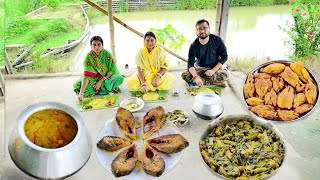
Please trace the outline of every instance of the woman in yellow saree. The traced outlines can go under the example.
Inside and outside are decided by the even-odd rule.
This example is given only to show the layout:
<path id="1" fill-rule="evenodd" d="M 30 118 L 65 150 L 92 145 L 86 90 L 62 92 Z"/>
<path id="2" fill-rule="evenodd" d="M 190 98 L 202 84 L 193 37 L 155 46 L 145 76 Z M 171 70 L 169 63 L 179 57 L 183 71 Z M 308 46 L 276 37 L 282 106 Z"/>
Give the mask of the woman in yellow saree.
<path id="1" fill-rule="evenodd" d="M 128 81 L 129 91 L 141 91 L 145 93 L 149 91 L 164 90 L 170 90 L 172 86 L 174 78 L 172 74 L 167 72 L 169 68 L 169 64 L 166 58 L 166 55 L 164 50 L 156 45 L 156 38 L 153 32 L 147 32 L 144 37 L 144 47 L 138 52 L 136 57 L 136 61 L 138 72 L 129 77 Z"/>

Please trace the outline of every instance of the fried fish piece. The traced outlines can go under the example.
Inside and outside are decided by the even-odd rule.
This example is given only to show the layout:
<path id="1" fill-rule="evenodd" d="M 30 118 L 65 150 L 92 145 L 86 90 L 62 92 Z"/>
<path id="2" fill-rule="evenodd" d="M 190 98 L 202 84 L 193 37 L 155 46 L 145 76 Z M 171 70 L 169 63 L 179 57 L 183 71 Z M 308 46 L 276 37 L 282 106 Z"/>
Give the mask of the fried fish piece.
<path id="1" fill-rule="evenodd" d="M 293 107 L 295 108 L 305 103 L 306 99 L 305 94 L 303 93 L 298 93 L 294 99 L 294 102 Z"/>
<path id="2" fill-rule="evenodd" d="M 294 90 L 291 86 L 287 86 L 283 91 L 282 89 L 282 92 L 278 95 L 277 102 L 278 107 L 282 108 L 291 109 L 293 105 L 294 97 Z"/>
<path id="3" fill-rule="evenodd" d="M 273 63 L 265 67 L 260 69 L 260 72 L 272 74 L 278 74 L 284 71 L 284 70 L 286 66 L 284 64 L 280 63 Z"/>
<path id="4" fill-rule="evenodd" d="M 150 175 L 157 177 L 161 176 L 165 169 L 165 162 L 159 153 L 154 149 L 147 143 L 142 153 L 141 160 L 142 167 L 145 172 Z"/>
<path id="5" fill-rule="evenodd" d="M 253 112 L 259 116 L 265 118 L 273 120 L 276 120 L 278 117 L 277 112 L 276 112 L 274 107 L 270 105 L 258 105 L 256 106 L 249 106 L 249 110 Z"/>
<path id="6" fill-rule="evenodd" d="M 309 111 L 313 108 L 313 105 L 309 104 L 303 104 L 299 106 L 293 111 L 298 114 L 303 114 Z"/>
<path id="7" fill-rule="evenodd" d="M 158 138 L 149 139 L 148 142 L 150 145 L 150 146 L 159 151 L 167 154 L 171 154 L 179 152 L 189 146 L 189 143 L 182 135 L 178 134 L 168 134 L 170 135 L 165 135 L 157 137 Z"/>
<path id="8" fill-rule="evenodd" d="M 124 147 L 129 146 L 132 142 L 129 140 L 121 137 L 111 136 L 105 136 L 97 143 L 97 147 L 104 150 L 111 152 L 116 151 Z"/>
<path id="9" fill-rule="evenodd" d="M 150 109 L 143 118 L 142 123 L 142 139 L 145 139 L 149 137 L 154 133 L 160 129 L 163 125 L 165 122 L 165 112 L 162 106 L 158 106 L 158 107 Z M 151 122 L 155 122 L 155 126 L 154 126 L 150 129 L 147 131 L 145 131 L 146 126 L 150 123 L 153 123 Z"/>
<path id="10" fill-rule="evenodd" d="M 251 106 L 261 105 L 264 104 L 264 100 L 261 99 L 257 97 L 254 97 L 246 99 L 246 102 Z"/>
<path id="11" fill-rule="evenodd" d="M 244 90 L 245 98 L 250 98 L 254 97 L 255 88 L 254 85 L 254 75 L 252 74 L 248 74 L 248 76 L 246 82 L 244 86 Z"/>
<path id="12" fill-rule="evenodd" d="M 125 176 L 131 173 L 135 167 L 138 160 L 138 152 L 135 144 L 132 144 L 132 145 L 123 151 L 118 154 L 116 158 L 112 161 L 111 166 L 112 173 L 113 173 L 115 177 L 118 177 Z"/>
<path id="13" fill-rule="evenodd" d="M 310 75 L 304 66 L 303 62 L 301 61 L 300 61 L 290 64 L 290 67 L 293 71 L 294 72 L 298 75 L 299 79 L 305 83 L 309 82 L 308 81 L 308 80 L 312 80 L 312 77 L 311 79 Z"/>
<path id="14" fill-rule="evenodd" d="M 310 104 L 314 105 L 316 103 L 317 97 L 317 86 L 316 88 L 315 84 L 313 84 L 311 80 L 308 80 L 308 83 L 306 84 L 305 91 L 305 95 L 307 99 L 307 102 Z"/>
<path id="15" fill-rule="evenodd" d="M 256 79 L 255 80 L 255 88 L 257 95 L 258 93 L 259 98 L 263 99 L 266 94 L 266 93 L 270 91 L 272 87 L 272 81 L 271 83 L 270 79 L 262 79 L 258 78 Z"/>
<path id="16" fill-rule="evenodd" d="M 300 80 L 299 79 L 298 75 L 292 71 L 290 67 L 285 67 L 284 73 L 283 71 L 280 75 L 280 76 L 293 87 L 296 87 Z"/>
<path id="17" fill-rule="evenodd" d="M 119 124 L 120 129 L 124 134 L 125 135 L 131 139 L 131 140 L 135 140 L 136 138 L 136 131 L 135 122 L 133 116 L 133 114 L 128 110 L 124 108 L 120 107 L 119 107 L 116 114 L 116 119 L 118 126 Z"/>
<path id="18" fill-rule="evenodd" d="M 278 109 L 277 111 L 280 119 L 284 121 L 290 121 L 298 118 L 299 116 L 300 115 L 295 112 L 296 111 L 290 110 L 282 110 Z"/>
<path id="19" fill-rule="evenodd" d="M 270 89 L 272 90 L 265 95 L 264 104 L 269 105 L 271 105 L 275 107 L 277 104 L 277 95 L 274 89 Z"/>

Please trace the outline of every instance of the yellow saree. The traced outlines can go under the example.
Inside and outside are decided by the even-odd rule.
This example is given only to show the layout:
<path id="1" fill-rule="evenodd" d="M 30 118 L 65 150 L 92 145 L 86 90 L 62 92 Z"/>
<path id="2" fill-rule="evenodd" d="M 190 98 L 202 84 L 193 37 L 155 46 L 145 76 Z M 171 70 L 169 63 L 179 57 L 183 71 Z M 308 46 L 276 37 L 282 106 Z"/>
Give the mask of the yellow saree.
<path id="1" fill-rule="evenodd" d="M 155 87 L 151 84 L 153 80 L 157 75 L 159 72 L 161 68 L 168 70 L 169 68 L 169 64 L 166 57 L 165 51 L 161 48 L 157 46 L 155 46 L 153 50 L 149 53 L 147 48 L 145 44 L 144 46 L 137 54 L 136 59 L 136 63 L 138 67 L 140 67 L 144 75 L 146 83 L 148 90 L 154 91 L 157 90 L 170 90 L 172 86 L 173 80 L 174 78 L 172 74 L 167 72 L 161 77 L 159 81 L 159 86 Z M 128 82 L 129 90 L 132 91 L 137 91 L 141 90 L 141 84 L 138 78 L 137 73 L 136 73 L 129 77 Z"/>

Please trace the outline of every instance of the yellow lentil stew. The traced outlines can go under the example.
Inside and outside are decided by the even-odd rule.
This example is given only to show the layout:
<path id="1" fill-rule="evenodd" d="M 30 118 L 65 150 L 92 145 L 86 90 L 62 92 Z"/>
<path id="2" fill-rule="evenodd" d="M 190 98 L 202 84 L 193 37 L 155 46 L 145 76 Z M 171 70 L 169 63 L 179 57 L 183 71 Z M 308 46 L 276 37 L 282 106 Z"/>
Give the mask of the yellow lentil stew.
<path id="1" fill-rule="evenodd" d="M 248 120 L 241 120 L 235 123 L 223 124 L 217 125 L 204 139 L 200 140 L 200 148 L 203 159 L 210 168 L 221 175 L 231 179 L 241 180 L 250 179 L 262 179 L 267 177 L 274 173 L 276 169 L 280 167 L 284 159 L 285 149 L 282 141 L 273 131 L 259 124 L 255 124 Z"/>
<path id="2" fill-rule="evenodd" d="M 59 148 L 64 146 L 70 143 L 75 137 L 77 133 L 78 129 L 77 125 L 75 121 L 71 116 L 64 112 L 59 110 L 55 110 L 49 109 L 51 110 L 45 110 L 39 111 L 31 115 L 27 120 L 24 126 L 25 133 L 29 140 L 35 144 L 41 147 L 53 149 L 51 148 Z"/>

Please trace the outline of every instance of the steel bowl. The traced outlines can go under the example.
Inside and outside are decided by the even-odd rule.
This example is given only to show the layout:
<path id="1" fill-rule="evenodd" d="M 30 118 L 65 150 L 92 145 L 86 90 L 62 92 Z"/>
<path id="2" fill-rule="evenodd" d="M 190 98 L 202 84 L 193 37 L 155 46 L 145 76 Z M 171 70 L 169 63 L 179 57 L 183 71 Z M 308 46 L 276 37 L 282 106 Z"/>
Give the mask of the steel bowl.
<path id="1" fill-rule="evenodd" d="M 61 179 L 72 175 L 80 170 L 86 163 L 90 157 L 92 149 L 92 141 L 90 136 L 79 113 L 72 108 L 63 104 L 55 102 L 43 102 L 34 104 L 26 108 L 18 117 L 16 126 L 11 135 L 9 142 L 8 148 L 11 158 L 18 168 L 30 176 L 41 179 Z M 60 148 L 52 149 L 44 148 L 37 145 L 30 141 L 25 134 L 24 127 L 25 123 L 30 116 L 36 112 L 49 109 L 59 110 L 67 113 L 75 120 L 78 130 L 74 139 L 68 144 Z"/>
<path id="2" fill-rule="evenodd" d="M 253 124 L 259 124 L 263 126 L 263 127 L 271 130 L 278 136 L 283 147 L 285 151 L 283 161 L 281 165 L 274 171 L 274 173 L 269 175 L 268 177 L 269 177 L 273 175 L 280 170 L 281 166 L 283 165 L 286 160 L 287 154 L 287 150 L 285 145 L 285 141 L 283 138 L 283 136 L 277 128 L 269 122 L 255 117 L 255 116 L 240 114 L 236 114 L 238 115 L 230 115 L 222 117 L 221 117 L 217 120 L 213 121 L 208 125 L 206 129 L 201 135 L 199 140 L 199 144 L 200 144 L 201 139 L 202 140 L 210 134 L 214 128 L 220 124 L 224 124 L 235 123 L 241 120 L 247 120 L 253 122 Z M 218 177 L 224 179 L 228 179 L 228 178 L 214 171 L 205 163 L 204 158 L 203 161 L 213 174 Z M 201 154 L 201 150 L 199 145 L 199 149 L 200 154 Z"/>
<path id="3" fill-rule="evenodd" d="M 119 106 L 123 108 L 127 109 L 131 112 L 136 112 L 142 109 L 143 108 L 145 103 L 144 102 L 141 98 L 133 97 L 129 98 L 128 98 L 122 101 Z M 130 104 L 135 104 L 138 106 L 136 107 L 127 107 L 131 105 Z"/>
<path id="4" fill-rule="evenodd" d="M 210 92 L 202 92 L 198 94 L 197 93 L 192 109 L 193 111 L 197 117 L 206 120 L 210 120 L 214 119 L 218 117 L 223 113 L 224 109 L 221 99 L 217 94 Z"/>
<path id="5" fill-rule="evenodd" d="M 274 120 L 264 118 L 257 115 L 249 110 L 248 111 L 254 116 L 262 119 L 277 122 L 290 122 L 299 120 L 304 119 L 311 114 L 316 110 L 320 102 L 319 93 L 319 80 L 318 80 L 316 75 L 309 69 L 306 67 L 305 67 L 308 72 L 309 73 L 311 78 L 314 80 L 314 84 L 316 85 L 317 89 L 317 100 L 313 108 L 308 112 L 302 116 L 296 119 L 290 121 Z M 251 74 L 257 73 L 259 70 L 260 69 L 265 67 L 273 63 L 281 63 L 286 65 L 287 66 L 295 62 L 291 61 L 285 60 L 277 60 L 275 61 L 270 61 L 262 64 L 256 67 L 249 72 Z M 246 83 L 247 77 L 246 77 L 243 83 L 242 90 L 242 99 L 244 103 L 248 110 L 248 104 L 246 102 L 244 90 L 244 84 Z"/>

